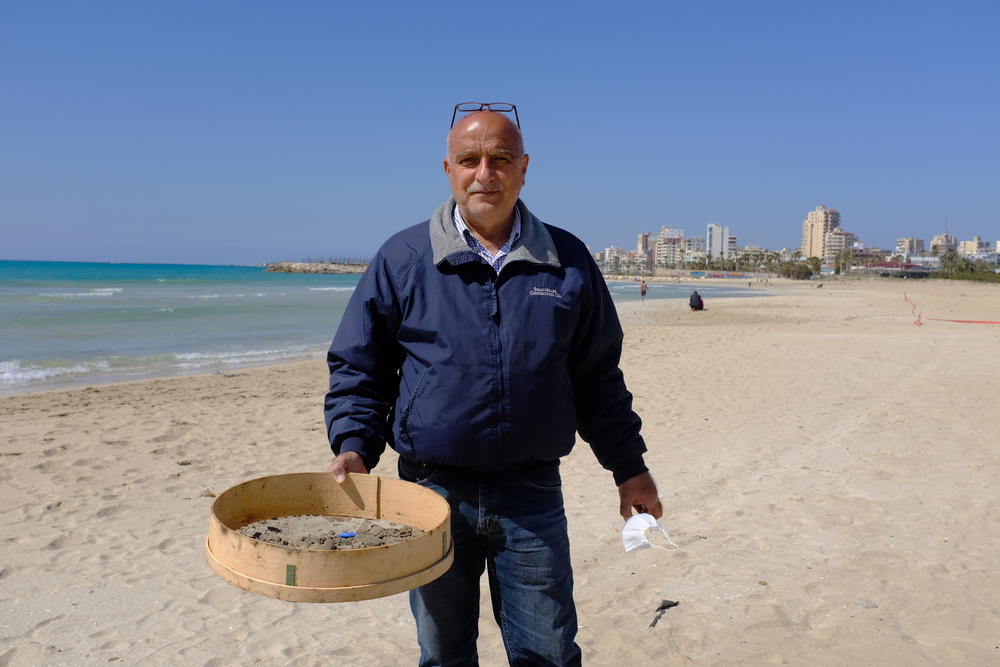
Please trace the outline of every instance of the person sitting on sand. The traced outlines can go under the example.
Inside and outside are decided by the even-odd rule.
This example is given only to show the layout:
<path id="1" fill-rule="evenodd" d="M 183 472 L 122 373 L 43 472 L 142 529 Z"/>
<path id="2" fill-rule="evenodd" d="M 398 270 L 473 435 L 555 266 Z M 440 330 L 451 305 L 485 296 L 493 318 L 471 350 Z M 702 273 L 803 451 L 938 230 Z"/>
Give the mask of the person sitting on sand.
<path id="1" fill-rule="evenodd" d="M 702 298 L 695 289 L 690 296 L 689 303 L 690 309 L 695 311 L 699 311 L 703 310 L 704 306 Z"/>

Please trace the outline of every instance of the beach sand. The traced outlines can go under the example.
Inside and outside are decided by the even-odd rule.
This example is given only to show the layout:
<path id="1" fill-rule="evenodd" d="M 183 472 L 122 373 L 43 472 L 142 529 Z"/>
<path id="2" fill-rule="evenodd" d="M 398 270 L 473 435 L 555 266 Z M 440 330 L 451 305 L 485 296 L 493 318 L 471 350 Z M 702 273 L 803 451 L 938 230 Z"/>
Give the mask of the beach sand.
<path id="1" fill-rule="evenodd" d="M 680 300 L 649 301 L 620 307 L 626 336 L 622 364 L 650 450 L 647 459 L 665 502 L 662 523 L 680 550 L 623 551 L 616 489 L 583 442 L 562 463 L 580 623 L 578 638 L 587 664 L 987 665 L 1000 663 L 1000 507 L 992 483 L 1000 466 L 1000 325 L 947 322 L 930 318 L 1000 321 L 1000 286 L 959 282 L 859 281 L 792 283 L 775 281 L 764 298 L 706 300 L 707 311 L 692 314 Z M 0 665 L 390 665 L 415 664 L 418 652 L 406 595 L 342 604 L 287 603 L 243 592 L 211 574 L 203 555 L 212 494 L 261 475 L 325 469 L 330 459 L 321 413 L 327 371 L 320 350 L 314 363 L 0 397 Z M 479 648 L 483 665 L 506 664 L 484 586 Z M 395 455 L 389 451 L 374 472 L 395 477 Z M 664 598 L 680 602 L 648 628 Z"/>

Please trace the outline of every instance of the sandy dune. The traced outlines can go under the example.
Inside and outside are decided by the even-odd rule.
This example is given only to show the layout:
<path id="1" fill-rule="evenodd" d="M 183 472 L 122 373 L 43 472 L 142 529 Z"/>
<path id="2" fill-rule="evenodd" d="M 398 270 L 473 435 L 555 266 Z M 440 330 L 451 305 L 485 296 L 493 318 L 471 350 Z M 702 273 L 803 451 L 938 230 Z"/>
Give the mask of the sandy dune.
<path id="1" fill-rule="evenodd" d="M 623 552 L 614 484 L 583 443 L 564 462 L 564 488 L 570 521 L 580 622 L 579 641 L 589 664 L 987 665 L 1000 663 L 1000 510 L 993 481 L 1000 466 L 1000 325 L 938 321 L 947 319 L 1000 321 L 1000 287 L 968 283 L 843 281 L 824 285 L 773 283 L 766 298 L 706 300 L 707 311 L 691 314 L 681 302 L 651 301 L 621 307 L 626 336 L 623 366 L 649 446 L 648 462 L 660 486 L 666 512 L 663 522 L 679 551 Z M 320 409 L 327 376 L 320 351 L 311 363 L 0 398 L 0 665 L 270 665 L 415 664 L 415 631 L 405 595 L 358 603 L 319 605 L 280 602 L 245 593 L 213 576 L 202 555 L 212 494 L 251 477 L 324 468 L 329 462 Z M 487 599 L 483 600 L 480 647 L 483 665 L 506 663 Z M 648 628 L 662 599 L 681 602 Z M 375 473 L 395 476 L 395 457 L 389 452 Z"/>

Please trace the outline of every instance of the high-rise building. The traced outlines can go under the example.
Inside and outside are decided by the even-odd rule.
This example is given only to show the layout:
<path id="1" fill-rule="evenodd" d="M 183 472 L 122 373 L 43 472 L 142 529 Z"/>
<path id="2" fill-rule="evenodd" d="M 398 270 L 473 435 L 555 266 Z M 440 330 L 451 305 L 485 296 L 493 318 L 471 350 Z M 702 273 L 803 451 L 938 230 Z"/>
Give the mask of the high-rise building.
<path id="1" fill-rule="evenodd" d="M 967 256 L 976 255 L 982 253 L 988 253 L 990 250 L 990 244 L 984 241 L 978 236 L 974 236 L 971 241 L 963 241 L 959 243 L 958 252 L 961 255 Z"/>
<path id="2" fill-rule="evenodd" d="M 683 238 L 684 251 L 689 254 L 694 254 L 699 253 L 704 256 L 706 248 L 706 239 L 699 237 L 693 237 L 689 238 Z"/>
<path id="3" fill-rule="evenodd" d="M 930 246 L 930 252 L 934 255 L 939 255 L 943 254 L 949 250 L 957 250 L 957 242 L 954 236 L 946 234 L 938 234 L 933 237 Z"/>
<path id="4" fill-rule="evenodd" d="M 603 254 L 603 258 L 602 271 L 606 274 L 618 274 L 625 273 L 627 270 L 629 255 L 628 251 L 614 246 L 607 247 Z"/>
<path id="5" fill-rule="evenodd" d="M 683 239 L 676 237 L 659 238 L 656 244 L 656 261 L 657 265 L 666 266 L 675 266 L 681 262 L 684 252 Z"/>
<path id="6" fill-rule="evenodd" d="M 652 234 L 647 232 L 638 235 L 637 251 L 636 254 L 640 262 L 644 264 L 645 269 L 650 271 L 654 268 L 655 252 L 651 242 Z"/>
<path id="7" fill-rule="evenodd" d="M 846 250 L 852 249 L 857 239 L 855 234 L 846 231 L 840 228 L 837 228 L 824 235 L 824 249 L 823 262 L 829 264 L 836 263 L 839 256 Z"/>
<path id="8" fill-rule="evenodd" d="M 840 226 L 840 220 L 839 211 L 820 205 L 808 213 L 802 225 L 802 253 L 805 258 L 814 257 L 825 258 L 825 235 Z"/>
<path id="9" fill-rule="evenodd" d="M 651 235 L 649 232 L 638 234 L 637 253 L 642 254 L 647 252 L 650 248 L 650 239 Z"/>
<path id="10" fill-rule="evenodd" d="M 655 239 L 650 238 L 650 264 L 662 266 L 674 266 L 683 260 L 683 251 L 682 244 L 684 233 L 683 229 L 674 228 L 663 226 Z"/>
<path id="11" fill-rule="evenodd" d="M 895 250 L 895 254 L 908 258 L 922 255 L 925 251 L 925 245 L 923 240 L 908 237 L 897 239 Z"/>
<path id="12" fill-rule="evenodd" d="M 730 233 L 728 227 L 712 223 L 708 223 L 706 231 L 706 243 L 705 250 L 708 258 L 729 258 L 729 249 Z"/>
<path id="13" fill-rule="evenodd" d="M 682 238 L 682 243 L 683 261 L 688 262 L 704 262 L 706 254 L 706 240 L 700 237 Z"/>

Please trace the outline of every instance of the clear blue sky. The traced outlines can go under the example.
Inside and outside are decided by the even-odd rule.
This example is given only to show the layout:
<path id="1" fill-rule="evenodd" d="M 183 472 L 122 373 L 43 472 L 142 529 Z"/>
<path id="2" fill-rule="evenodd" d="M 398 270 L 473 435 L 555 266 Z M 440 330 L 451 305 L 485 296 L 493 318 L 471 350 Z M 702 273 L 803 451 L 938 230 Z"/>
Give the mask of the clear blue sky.
<path id="1" fill-rule="evenodd" d="M 391 232 L 425 219 L 449 194 L 441 163 L 452 105 L 460 100 L 516 102 L 531 161 L 522 197 L 538 217 L 574 232 L 596 251 L 612 244 L 632 249 L 637 233 L 670 225 L 702 237 L 708 221 L 728 225 L 740 244 L 798 247 L 804 215 L 820 203 L 840 210 L 842 226 L 869 244 L 890 248 L 901 235 L 926 239 L 947 227 L 958 239 L 1000 237 L 1000 10 L 997 2 L 623 2 L 617 3 L 463 2 L 4 2 L 0 35 L 0 259 L 247 263 L 318 256 L 370 256 Z"/>

